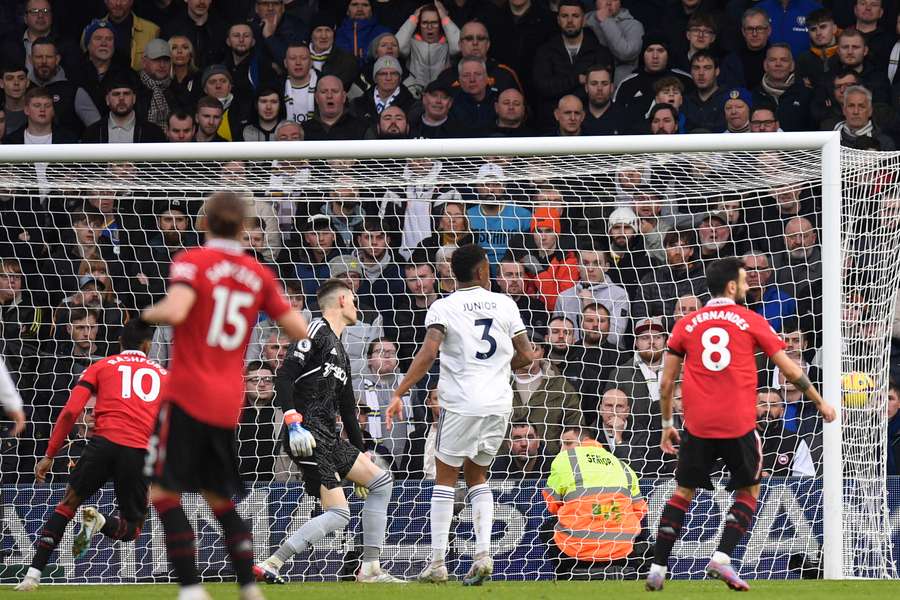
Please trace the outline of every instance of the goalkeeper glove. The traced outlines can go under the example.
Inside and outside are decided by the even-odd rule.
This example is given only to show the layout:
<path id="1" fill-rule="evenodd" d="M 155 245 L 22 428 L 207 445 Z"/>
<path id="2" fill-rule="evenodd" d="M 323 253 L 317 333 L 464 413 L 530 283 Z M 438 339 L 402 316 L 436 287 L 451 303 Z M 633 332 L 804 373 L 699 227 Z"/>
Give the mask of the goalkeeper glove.
<path id="1" fill-rule="evenodd" d="M 355 495 L 364 500 L 367 498 L 369 492 L 368 488 L 362 485 L 363 484 L 354 483 L 354 491 Z"/>
<path id="2" fill-rule="evenodd" d="M 284 422 L 288 429 L 288 440 L 290 449 L 293 454 L 298 457 L 306 457 L 311 456 L 316 445 L 315 437 L 306 429 L 302 425 L 303 417 L 295 410 L 289 410 L 284 415 Z"/>

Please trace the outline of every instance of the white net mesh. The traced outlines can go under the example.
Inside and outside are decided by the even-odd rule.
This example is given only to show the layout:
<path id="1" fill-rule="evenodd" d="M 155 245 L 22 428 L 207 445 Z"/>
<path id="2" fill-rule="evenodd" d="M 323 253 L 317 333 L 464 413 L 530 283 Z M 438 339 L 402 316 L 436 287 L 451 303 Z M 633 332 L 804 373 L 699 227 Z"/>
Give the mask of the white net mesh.
<path id="1" fill-rule="evenodd" d="M 246 245 L 279 274 L 296 306 L 315 316 L 315 290 L 328 276 L 341 275 L 357 284 L 362 321 L 345 332 L 364 430 L 374 451 L 397 478 L 383 563 L 397 575 L 414 575 L 428 558 L 428 506 L 433 475 L 434 376 L 418 384 L 408 397 L 407 420 L 388 433 L 383 421 L 385 403 L 424 336 L 424 315 L 431 301 L 455 289 L 448 262 L 454 245 L 474 241 L 489 250 L 495 287 L 515 299 L 544 358 L 516 374 L 513 427 L 491 471 L 495 493 L 495 578 L 543 579 L 583 567 L 558 558 L 541 492 L 552 459 L 573 427 L 596 437 L 639 472 L 651 508 L 644 528 L 651 543 L 662 506 L 673 487 L 674 458 L 659 452 L 658 370 L 666 335 L 675 320 L 707 300 L 704 265 L 721 256 L 743 256 L 751 285 L 751 307 L 763 313 L 821 390 L 822 276 L 822 242 L 821 153 L 813 150 L 409 159 L 0 164 L 3 273 L 0 289 L 4 357 L 26 402 L 30 423 L 24 438 L 2 440 L 4 524 L 0 548 L 8 552 L 7 564 L 28 564 L 36 531 L 57 500 L 90 430 L 79 425 L 54 468 L 50 485 L 35 484 L 33 470 L 77 375 L 94 359 L 114 352 L 121 324 L 164 293 L 171 255 L 200 241 L 198 218 L 203 198 L 217 188 L 243 191 L 252 207 Z M 845 388 L 844 457 L 845 576 L 895 576 L 885 482 L 888 352 L 900 264 L 900 194 L 892 178 L 898 156 L 845 151 L 842 284 Z M 743 575 L 753 578 L 787 578 L 815 574 L 822 543 L 822 424 L 813 409 L 771 365 L 760 361 L 758 409 L 767 475 L 755 528 L 737 554 Z M 257 558 L 264 557 L 316 510 L 276 441 L 282 414 L 272 403 L 272 379 L 288 343 L 262 315 L 248 351 L 247 402 L 239 432 L 242 469 L 253 490 L 239 510 L 252 521 Z M 136 543 L 101 543 L 83 559 L 73 561 L 67 536 L 54 557 L 58 576 L 69 582 L 163 581 L 169 578 L 161 527 L 154 512 Z M 673 575 L 700 577 L 730 501 L 719 472 L 714 493 L 700 493 L 674 552 Z M 328 580 L 354 573 L 359 538 L 358 502 L 352 501 L 352 525 L 296 558 L 283 573 L 292 579 Z M 185 505 L 198 530 L 200 568 L 205 579 L 228 578 L 231 568 L 206 505 L 189 498 Z M 463 574 L 474 551 L 470 509 L 460 501 L 452 530 L 450 567 Z M 152 357 L 167 362 L 170 333 L 161 328 L 156 335 Z M 92 502 L 114 511 L 114 494 L 109 486 Z"/>

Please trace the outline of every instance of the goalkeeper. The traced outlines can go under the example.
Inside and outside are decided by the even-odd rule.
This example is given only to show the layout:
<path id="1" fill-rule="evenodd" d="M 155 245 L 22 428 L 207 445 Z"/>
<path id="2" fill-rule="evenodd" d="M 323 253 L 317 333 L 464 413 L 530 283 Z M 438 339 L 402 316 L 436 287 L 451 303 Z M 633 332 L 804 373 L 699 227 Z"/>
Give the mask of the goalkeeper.
<path id="1" fill-rule="evenodd" d="M 328 534 L 347 526 L 350 520 L 349 506 L 340 482 L 345 478 L 355 483 L 357 493 L 366 498 L 362 512 L 363 548 L 362 565 L 356 580 L 365 583 L 406 583 L 381 570 L 379 560 L 385 534 L 388 504 L 391 500 L 393 483 L 391 475 L 374 464 L 363 451 L 363 440 L 356 414 L 356 404 L 351 383 L 349 358 L 339 339 L 345 327 L 356 324 L 357 316 L 353 291 L 346 283 L 333 279 L 324 283 L 317 292 L 318 302 L 323 315 L 309 324 L 309 339 L 299 341 L 290 347 L 284 362 L 276 376 L 276 400 L 285 414 L 282 441 L 288 455 L 301 469 L 307 493 L 320 499 L 323 513 L 309 520 L 285 540 L 274 554 L 253 568 L 258 580 L 270 583 L 284 583 L 279 570 L 293 556 L 309 549 Z M 350 442 L 341 439 L 336 429 L 336 409 L 340 409 L 340 416 Z"/>

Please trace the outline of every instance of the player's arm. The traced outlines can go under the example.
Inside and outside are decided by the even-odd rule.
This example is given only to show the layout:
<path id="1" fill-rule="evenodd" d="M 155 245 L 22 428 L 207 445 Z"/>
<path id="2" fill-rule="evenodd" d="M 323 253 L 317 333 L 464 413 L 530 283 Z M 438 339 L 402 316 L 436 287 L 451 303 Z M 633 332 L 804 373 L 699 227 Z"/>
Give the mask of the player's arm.
<path id="1" fill-rule="evenodd" d="M 165 298 L 159 302 L 145 309 L 141 314 L 141 318 L 149 323 L 177 326 L 185 320 L 196 300 L 197 295 L 194 289 L 187 284 L 175 282 L 170 286 Z"/>
<path id="2" fill-rule="evenodd" d="M 312 379 L 314 374 L 308 368 L 308 358 L 312 351 L 311 340 L 305 339 L 291 346 L 281 366 L 276 373 L 275 384 L 275 402 L 282 410 L 284 415 L 283 420 L 288 433 L 288 447 L 295 456 L 304 457 L 312 455 L 316 444 L 313 435 L 302 425 L 304 416 L 306 394 L 311 392 L 303 381 Z"/>
<path id="3" fill-rule="evenodd" d="M 23 402 L 7 369 L 4 361 L 0 359 L 0 405 L 2 405 L 8 417 L 14 422 L 14 426 L 10 433 L 14 438 L 21 434 L 25 427 L 25 415 L 23 409 Z"/>
<path id="4" fill-rule="evenodd" d="M 438 324 L 433 324 L 428 327 L 424 343 L 415 356 L 405 376 L 393 393 L 385 413 L 386 419 L 386 426 L 390 431 L 394 417 L 402 418 L 402 397 L 406 395 L 412 386 L 419 381 L 428 373 L 437 357 L 442 343 L 445 337 L 445 330 L 443 326 Z"/>
<path id="5" fill-rule="evenodd" d="M 308 337 L 307 323 L 302 315 L 295 310 L 291 309 L 278 318 L 276 322 L 279 326 L 292 340 L 297 341 Z"/>
<path id="6" fill-rule="evenodd" d="M 787 380 L 791 382 L 797 389 L 803 393 L 806 398 L 814 404 L 826 422 L 832 422 L 836 417 L 836 412 L 833 406 L 826 403 L 799 364 L 794 361 L 781 349 L 770 357 L 778 367 Z"/>
<path id="7" fill-rule="evenodd" d="M 522 331 L 511 338 L 512 340 L 515 353 L 511 360 L 511 369 L 516 370 L 528 366 L 533 362 L 534 356 L 531 342 L 529 341 L 525 331 Z"/>
<path id="8" fill-rule="evenodd" d="M 53 428 L 45 455 L 38 463 L 35 468 L 36 479 L 40 482 L 44 482 L 47 473 L 52 465 L 53 459 L 65 443 L 75 424 L 90 399 L 97 392 L 94 384 L 82 379 L 73 388 L 67 401 Z"/>
<path id="9" fill-rule="evenodd" d="M 673 396 L 676 383 L 681 373 L 683 357 L 674 351 L 670 349 L 665 354 L 662 374 L 660 380 L 660 405 L 663 430 L 660 445 L 663 452 L 670 454 L 678 454 L 674 445 L 680 442 L 680 437 L 673 424 Z"/>
<path id="10" fill-rule="evenodd" d="M 364 440 L 358 419 L 356 398 L 348 375 L 348 379 L 342 391 L 339 407 L 342 422 L 344 429 L 351 444 L 362 452 L 366 452 Z"/>

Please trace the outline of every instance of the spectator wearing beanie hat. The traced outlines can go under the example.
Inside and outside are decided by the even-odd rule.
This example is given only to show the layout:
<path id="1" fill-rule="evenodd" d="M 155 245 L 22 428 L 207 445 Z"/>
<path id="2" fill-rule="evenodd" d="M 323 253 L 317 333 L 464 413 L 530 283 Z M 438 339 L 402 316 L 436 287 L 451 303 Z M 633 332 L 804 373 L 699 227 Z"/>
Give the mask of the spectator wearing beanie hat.
<path id="1" fill-rule="evenodd" d="M 201 79 L 201 89 L 204 94 L 215 98 L 221 102 L 224 110 L 220 127 L 216 133 L 227 141 L 240 141 L 241 124 L 248 119 L 252 111 L 252 100 L 241 96 L 234 93 L 233 82 L 231 73 L 225 65 L 215 64 L 204 69 Z"/>
<path id="2" fill-rule="evenodd" d="M 104 116 L 107 111 L 105 102 L 106 88 L 103 81 L 117 71 L 131 72 L 128 66 L 114 60 L 115 39 L 114 32 L 110 23 L 100 19 L 94 19 L 84 30 L 82 37 L 82 49 L 84 53 L 80 58 L 80 62 L 73 74 L 73 81 L 87 91 L 94 103 Z"/>
<path id="3" fill-rule="evenodd" d="M 367 121 L 371 124 L 377 124 L 379 116 L 384 109 L 391 106 L 396 106 L 407 112 L 415 101 L 415 99 L 410 92 L 401 82 L 403 70 L 399 60 L 389 55 L 385 55 L 376 60 L 373 67 L 373 74 L 374 84 L 353 102 L 353 111 L 356 116 Z"/>
<path id="4" fill-rule="evenodd" d="M 624 130 L 632 130 L 642 123 L 650 108 L 655 96 L 654 85 L 663 77 L 674 76 L 684 84 L 685 94 L 693 89 L 693 82 L 688 74 L 670 67 L 669 43 L 663 36 L 651 34 L 645 37 L 642 52 L 638 59 L 638 68 L 631 76 L 624 79 L 617 88 L 613 99 L 614 103 L 621 106 L 625 112 Z"/>
<path id="5" fill-rule="evenodd" d="M 610 280 L 624 287 L 630 298 L 636 297 L 641 279 L 651 271 L 652 264 L 645 247 L 645 241 L 641 232 L 637 215 L 630 207 L 621 207 L 614 210 L 607 219 L 607 228 L 609 243 L 609 257 L 610 261 L 608 273 Z"/>
<path id="6" fill-rule="evenodd" d="M 531 225 L 532 250 L 525 258 L 524 262 L 528 270 L 534 274 L 538 294 L 550 312 L 554 311 L 559 293 L 572 287 L 579 278 L 577 258 L 573 252 L 560 249 L 559 242 L 561 229 L 561 221 L 553 208 L 542 207 L 535 210 Z"/>
<path id="7" fill-rule="evenodd" d="M 310 48 L 313 67 L 322 75 L 335 75 L 342 81 L 345 91 L 349 89 L 359 76 L 359 67 L 354 57 L 344 50 L 335 46 L 335 29 L 334 20 L 327 14 L 323 12 L 314 14 L 310 22 Z"/>
<path id="8" fill-rule="evenodd" d="M 726 124 L 726 133 L 745 133 L 750 131 L 750 116 L 752 104 L 752 96 L 748 90 L 739 87 L 730 89 L 725 93 L 724 98 L 723 110 Z"/>

